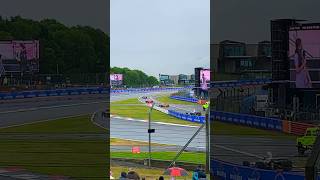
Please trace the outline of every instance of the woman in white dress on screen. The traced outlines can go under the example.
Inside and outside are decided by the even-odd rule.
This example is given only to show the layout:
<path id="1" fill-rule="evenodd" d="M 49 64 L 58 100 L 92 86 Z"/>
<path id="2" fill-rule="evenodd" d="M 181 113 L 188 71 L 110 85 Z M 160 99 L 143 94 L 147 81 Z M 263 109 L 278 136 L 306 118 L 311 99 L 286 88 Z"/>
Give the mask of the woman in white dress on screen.
<path id="1" fill-rule="evenodd" d="M 294 56 L 294 61 L 296 73 L 296 78 L 295 85 L 296 83 L 296 88 L 312 88 L 311 78 L 310 77 L 306 64 L 307 64 L 305 56 L 305 52 L 303 49 L 302 44 L 302 40 L 299 38 L 297 38 L 295 43 L 296 47 L 296 48 Z"/>

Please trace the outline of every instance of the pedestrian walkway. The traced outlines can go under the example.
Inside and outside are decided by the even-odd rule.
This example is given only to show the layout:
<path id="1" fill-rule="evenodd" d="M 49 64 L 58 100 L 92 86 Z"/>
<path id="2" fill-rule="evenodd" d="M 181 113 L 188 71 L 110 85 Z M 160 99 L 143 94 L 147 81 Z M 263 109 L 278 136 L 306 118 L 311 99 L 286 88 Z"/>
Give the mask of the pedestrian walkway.
<path id="1" fill-rule="evenodd" d="M 53 175 L 51 176 L 47 175 L 43 175 L 30 172 L 22 168 L 12 167 L 8 167 L 10 168 L 0 168 L 0 179 L 3 180 L 71 180 L 71 178 L 66 177 L 58 175 Z"/>

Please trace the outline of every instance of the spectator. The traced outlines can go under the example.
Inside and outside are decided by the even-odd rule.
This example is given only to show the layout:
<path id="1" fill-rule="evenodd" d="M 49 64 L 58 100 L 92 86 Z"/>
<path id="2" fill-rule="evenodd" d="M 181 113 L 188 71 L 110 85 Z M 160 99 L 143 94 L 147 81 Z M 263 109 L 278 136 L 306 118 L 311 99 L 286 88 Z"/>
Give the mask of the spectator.
<path id="1" fill-rule="evenodd" d="M 159 180 L 164 180 L 164 178 L 165 177 L 161 176 L 160 175 Z"/>
<path id="2" fill-rule="evenodd" d="M 198 176 L 200 180 L 202 179 L 206 179 L 206 174 L 204 169 L 200 166 L 198 173 Z"/>
<path id="3" fill-rule="evenodd" d="M 125 172 L 121 172 L 121 174 L 119 180 L 126 180 L 127 178 L 127 173 Z"/>
<path id="4" fill-rule="evenodd" d="M 112 176 L 112 172 L 110 170 L 110 179 L 116 179 Z"/>
<path id="5" fill-rule="evenodd" d="M 140 180 L 140 176 L 138 175 L 139 174 L 134 171 L 130 171 L 129 173 L 128 171 L 127 178 L 127 179 L 132 180 Z"/>

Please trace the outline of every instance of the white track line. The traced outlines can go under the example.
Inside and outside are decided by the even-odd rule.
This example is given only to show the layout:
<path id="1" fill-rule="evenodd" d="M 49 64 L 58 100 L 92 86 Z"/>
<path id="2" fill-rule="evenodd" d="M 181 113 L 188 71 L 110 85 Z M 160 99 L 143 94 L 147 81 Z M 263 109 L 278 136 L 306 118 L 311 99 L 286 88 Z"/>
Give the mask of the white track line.
<path id="1" fill-rule="evenodd" d="M 98 111 L 97 111 L 93 113 L 91 117 L 91 122 L 95 125 L 103 129 L 108 130 L 108 128 L 104 127 L 103 126 L 99 124 L 94 121 L 94 118 L 97 112 L 100 112 Z"/>
<path id="2" fill-rule="evenodd" d="M 258 158 L 261 159 L 265 159 L 263 158 L 265 157 L 261 156 L 247 152 L 242 151 L 231 148 L 225 147 L 227 146 L 217 145 L 212 145 L 215 147 L 230 151 L 245 155 Z"/>
<path id="3" fill-rule="evenodd" d="M 81 114 L 79 115 L 67 116 L 55 118 L 44 120 L 35 121 L 27 123 L 17 124 L 19 125 L 13 125 L 2 127 L 0 127 L 0 129 L 10 128 L 13 127 L 17 127 L 26 125 L 30 125 L 33 124 L 46 122 L 51 121 L 62 119 L 68 118 L 72 118 L 84 116 L 86 116 L 89 114 Z"/>
<path id="4" fill-rule="evenodd" d="M 31 111 L 35 111 L 43 109 L 50 109 L 54 108 L 69 107 L 76 106 L 87 105 L 94 104 L 107 103 L 110 101 L 100 101 L 96 102 L 85 103 L 69 104 L 65 105 L 49 106 L 33 108 L 20 109 L 16 110 L 8 111 L 4 111 L 0 112 L 0 114 L 5 114 L 21 112 Z"/>
<path id="5" fill-rule="evenodd" d="M 197 128 L 200 126 L 185 125 L 172 123 L 168 123 L 156 121 L 152 121 L 152 123 L 157 124 L 166 125 L 173 126 L 188 127 Z M 146 123 L 149 121 L 147 120 L 135 119 L 131 118 L 123 117 L 118 116 L 110 115 L 110 118 L 119 119 L 130 121 L 142 122 Z"/>

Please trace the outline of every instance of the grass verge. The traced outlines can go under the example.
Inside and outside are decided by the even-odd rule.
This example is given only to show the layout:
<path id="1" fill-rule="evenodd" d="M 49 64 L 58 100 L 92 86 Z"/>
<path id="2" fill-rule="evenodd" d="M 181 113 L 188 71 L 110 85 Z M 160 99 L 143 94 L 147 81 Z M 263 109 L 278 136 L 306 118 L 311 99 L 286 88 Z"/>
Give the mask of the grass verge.
<path id="1" fill-rule="evenodd" d="M 189 152 L 183 152 L 177 161 L 181 162 L 185 162 L 199 164 L 205 164 L 205 153 Z M 146 159 L 149 157 L 147 152 L 142 152 L 139 154 L 134 154 L 130 152 L 110 152 L 111 158 L 117 158 L 140 159 Z M 152 152 L 152 159 L 158 160 L 169 161 L 173 160 L 177 153 L 178 152 Z"/>
<path id="2" fill-rule="evenodd" d="M 293 141 L 296 137 L 296 136 L 274 131 L 265 130 L 254 128 L 238 125 L 216 121 L 215 121 L 213 125 L 212 134 L 215 135 L 221 135 L 240 136 L 259 137 L 279 138 L 289 139 L 293 139 Z"/>
<path id="3" fill-rule="evenodd" d="M 111 111 L 110 109 L 111 114 L 123 117 L 128 117 L 136 119 L 142 119 L 147 120 L 148 118 L 148 113 L 150 108 L 146 106 L 132 106 L 132 104 L 139 104 L 137 103 L 143 104 L 140 102 L 135 98 L 133 99 L 129 99 L 124 101 L 120 101 L 112 102 L 110 108 L 111 106 Z M 199 124 L 186 121 L 173 117 L 158 111 L 154 110 L 153 109 L 152 116 L 152 121 L 157 122 L 162 122 L 179 124 L 186 125 L 199 125 Z M 122 104 L 119 107 L 118 104 Z"/>
<path id="4" fill-rule="evenodd" d="M 161 96 L 157 97 L 157 100 L 163 103 L 170 104 L 174 104 L 189 105 L 198 105 L 196 104 L 191 102 L 183 101 L 172 99 L 171 100 L 170 96 Z"/>
<path id="5" fill-rule="evenodd" d="M 10 139 L 10 137 L 5 139 L 0 139 L 0 167 L 20 167 L 29 171 L 42 174 L 53 175 L 61 175 L 71 177 L 75 179 L 106 179 L 108 176 L 107 168 L 110 160 L 106 157 L 107 152 L 106 152 L 108 140 L 100 138 L 88 140 L 82 139 L 44 138 L 38 139 L 33 137 L 21 139 Z M 91 116 L 80 116 L 82 117 L 67 118 L 15 127 L 1 129 L 0 133 L 7 135 L 11 133 L 15 134 L 24 133 L 52 135 L 73 133 L 82 134 L 86 134 L 107 133 L 107 131 L 93 125 L 89 117 Z"/>
<path id="6" fill-rule="evenodd" d="M 147 146 L 149 145 L 148 142 L 135 141 L 122 139 L 114 138 L 110 138 L 110 145 L 115 146 Z M 166 146 L 168 145 L 159 144 L 155 143 L 151 143 L 153 147 L 154 146 Z"/>

